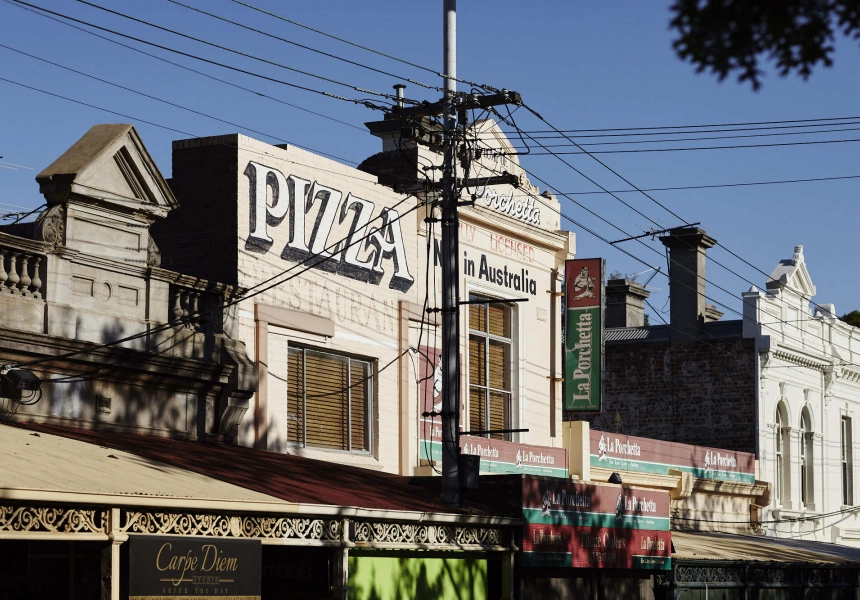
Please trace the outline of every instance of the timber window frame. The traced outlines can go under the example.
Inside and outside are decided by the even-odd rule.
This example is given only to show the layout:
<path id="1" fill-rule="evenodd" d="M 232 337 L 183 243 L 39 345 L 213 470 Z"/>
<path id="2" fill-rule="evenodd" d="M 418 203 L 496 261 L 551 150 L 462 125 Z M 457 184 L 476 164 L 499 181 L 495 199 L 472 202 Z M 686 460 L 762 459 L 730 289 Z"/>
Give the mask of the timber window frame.
<path id="1" fill-rule="evenodd" d="M 290 344 L 288 349 L 287 414 L 287 442 L 289 446 L 371 455 L 374 447 L 374 416 L 376 361 L 308 346 Z"/>
<path id="2" fill-rule="evenodd" d="M 467 317 L 468 337 L 468 383 L 469 405 L 469 431 L 511 429 L 517 425 L 515 363 L 517 322 L 515 305 L 484 294 L 470 293 L 470 301 L 489 300 L 489 303 L 470 304 Z M 485 435 L 493 439 L 512 441 L 512 433 Z"/>

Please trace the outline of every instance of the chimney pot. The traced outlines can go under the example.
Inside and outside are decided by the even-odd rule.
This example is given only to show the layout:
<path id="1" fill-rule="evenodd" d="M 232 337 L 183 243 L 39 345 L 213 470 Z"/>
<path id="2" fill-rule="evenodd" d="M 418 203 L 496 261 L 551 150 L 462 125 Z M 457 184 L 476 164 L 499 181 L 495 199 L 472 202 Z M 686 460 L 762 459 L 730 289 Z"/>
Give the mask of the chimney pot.
<path id="1" fill-rule="evenodd" d="M 706 250 L 716 245 L 716 240 L 706 234 L 704 230 L 694 227 L 682 227 L 670 230 L 669 234 L 659 239 L 669 250 L 670 309 L 671 343 L 689 343 L 697 340 L 702 332 L 705 322 L 717 315 L 708 313 L 705 296 L 706 290 L 705 272 L 706 260 Z"/>
<path id="2" fill-rule="evenodd" d="M 626 279 L 612 279 L 607 282 L 605 289 L 606 306 L 605 311 L 605 327 L 609 328 L 624 327 L 644 327 L 644 303 L 651 293 L 641 285 L 634 281 Z"/>

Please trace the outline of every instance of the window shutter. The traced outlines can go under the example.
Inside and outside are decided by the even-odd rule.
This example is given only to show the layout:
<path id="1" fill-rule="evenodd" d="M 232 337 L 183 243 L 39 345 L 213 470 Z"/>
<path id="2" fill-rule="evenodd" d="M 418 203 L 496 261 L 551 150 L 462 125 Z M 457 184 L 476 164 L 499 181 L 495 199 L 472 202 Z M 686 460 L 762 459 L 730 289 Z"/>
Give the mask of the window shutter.
<path id="1" fill-rule="evenodd" d="M 364 450 L 369 450 L 367 432 L 369 428 L 368 415 L 369 397 L 368 390 L 370 386 L 370 364 L 354 360 L 350 361 L 351 381 L 350 395 L 351 399 L 351 450 L 355 451 Z"/>
<path id="2" fill-rule="evenodd" d="M 306 419 L 307 446 L 343 450 L 348 450 L 348 359 L 332 355 L 306 350 L 306 398 L 307 402 Z"/>
<path id="3" fill-rule="evenodd" d="M 304 407 L 304 369 L 303 350 L 290 348 L 288 352 L 287 399 L 287 439 L 288 443 L 303 445 L 304 441 L 303 437 Z"/>

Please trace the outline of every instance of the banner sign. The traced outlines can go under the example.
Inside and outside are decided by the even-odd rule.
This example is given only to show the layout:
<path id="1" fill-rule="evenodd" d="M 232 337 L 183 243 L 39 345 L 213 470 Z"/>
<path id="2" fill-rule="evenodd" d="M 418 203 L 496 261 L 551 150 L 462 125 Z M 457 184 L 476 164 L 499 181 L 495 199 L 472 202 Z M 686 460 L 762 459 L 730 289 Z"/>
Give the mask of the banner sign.
<path id="1" fill-rule="evenodd" d="M 232 600 L 261 600 L 261 542 L 257 540 L 205 539 L 177 536 L 129 536 L 129 600 L 211 600 L 228 598 Z"/>
<path id="2" fill-rule="evenodd" d="M 738 452 L 630 436 L 619 435 L 594 430 L 590 431 L 590 466 L 609 469 L 616 471 L 629 471 L 659 474 L 668 474 L 669 468 L 689 472 L 696 478 L 748 483 L 755 483 L 755 456 L 751 453 Z"/>
<path id="3" fill-rule="evenodd" d="M 565 323 L 564 410 L 579 412 L 601 412 L 603 361 L 603 286 L 604 259 L 577 259 L 565 261 L 565 301 L 566 319 Z"/>
<path id="4" fill-rule="evenodd" d="M 575 483 L 569 480 L 523 477 L 523 511 L 526 522 L 523 538 L 523 566 L 667 570 L 671 568 L 671 539 L 669 518 L 670 500 L 668 492 L 633 488 L 617 485 L 600 486 Z"/>
<path id="5" fill-rule="evenodd" d="M 460 441 L 461 453 L 480 456 L 480 473 L 512 474 L 519 473 L 564 478 L 568 478 L 568 470 L 567 449 L 537 446 L 481 437 L 461 436 Z"/>
<path id="6" fill-rule="evenodd" d="M 474 436 L 460 436 L 460 453 L 481 456 L 480 474 L 512 474 L 521 473 L 554 477 L 568 478 L 568 465 L 567 450 L 560 448 L 545 447 Z M 419 350 L 420 375 L 419 402 L 420 425 L 419 440 L 419 459 L 442 461 L 441 417 L 423 416 L 423 413 L 442 412 L 442 400 L 441 352 L 436 348 L 421 346 Z M 466 417 L 461 413 L 461 430 Z"/>

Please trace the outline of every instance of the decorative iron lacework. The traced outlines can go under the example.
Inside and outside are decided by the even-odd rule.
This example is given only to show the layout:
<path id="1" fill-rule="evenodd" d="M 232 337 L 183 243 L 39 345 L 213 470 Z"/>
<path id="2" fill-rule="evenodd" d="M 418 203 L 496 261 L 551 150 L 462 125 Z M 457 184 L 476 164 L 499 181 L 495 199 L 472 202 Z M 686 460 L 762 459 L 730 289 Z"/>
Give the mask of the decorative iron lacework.
<path id="1" fill-rule="evenodd" d="M 716 583 L 737 583 L 739 584 L 744 582 L 744 569 L 737 567 L 713 566 L 715 567 L 697 566 L 690 566 L 678 565 L 675 570 L 675 581 L 678 583 L 695 583 L 699 582 Z"/>
<path id="2" fill-rule="evenodd" d="M 106 514 L 103 510 L 53 507 L 15 506 L 0 506 L 0 531 L 46 533 L 99 533 L 106 534 Z"/>
<path id="3" fill-rule="evenodd" d="M 189 535 L 219 537 L 288 539 L 330 542 L 341 541 L 342 523 L 335 519 L 322 519 L 252 516 L 234 516 L 206 514 L 123 511 L 121 530 L 126 533 Z"/>
<path id="4" fill-rule="evenodd" d="M 355 522 L 354 541 L 357 543 L 395 545 L 412 545 L 416 544 L 433 546 L 496 547 L 506 544 L 500 529 L 489 527 L 466 527 L 449 525 L 382 523 Z"/>

